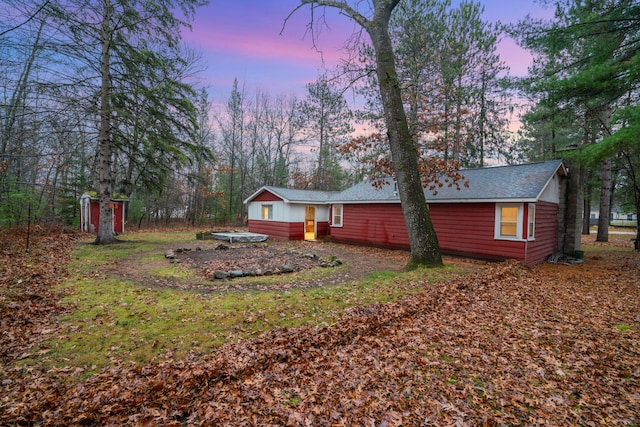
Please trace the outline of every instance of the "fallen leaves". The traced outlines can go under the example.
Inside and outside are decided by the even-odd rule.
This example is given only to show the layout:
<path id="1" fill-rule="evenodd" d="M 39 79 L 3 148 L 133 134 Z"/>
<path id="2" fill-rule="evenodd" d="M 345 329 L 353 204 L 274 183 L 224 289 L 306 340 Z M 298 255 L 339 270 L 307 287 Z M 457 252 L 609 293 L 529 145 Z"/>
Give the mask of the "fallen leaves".
<path id="1" fill-rule="evenodd" d="M 148 366 L 130 366 L 124 361 L 114 361 L 113 366 L 73 385 L 64 378 L 76 374 L 60 370 L 51 374 L 13 370 L 2 385 L 0 423 L 63 425 L 76 424 L 121 425 L 361 425 L 382 426 L 443 425 L 467 426 L 528 425 L 631 425 L 640 423 L 640 343 L 638 317 L 640 313 L 640 257 L 633 253 L 611 255 L 604 254 L 575 266 L 545 265 L 530 269 L 515 262 L 497 263 L 479 273 L 446 283 L 424 285 L 424 291 L 402 302 L 353 307 L 332 327 L 280 329 L 262 334 L 254 340 L 231 343 L 208 355 L 192 354 L 177 360 L 169 353 Z M 44 299 L 11 300 L 20 311 Z M 44 321 L 40 331 L 52 328 Z"/>
<path id="2" fill-rule="evenodd" d="M 180 261 L 193 266 L 197 266 L 205 277 L 211 280 L 216 280 L 216 272 L 225 272 L 225 277 L 229 275 L 233 277 L 234 272 L 240 272 L 239 276 L 248 275 L 257 276 L 277 274 L 284 272 L 291 272 L 318 267 L 320 261 L 315 254 L 300 253 L 288 250 L 281 250 L 267 247 L 263 245 L 245 245 L 225 247 L 227 250 L 206 250 L 186 252 L 179 257 Z"/>
<path id="3" fill-rule="evenodd" d="M 58 297 L 52 288 L 66 273 L 65 266 L 68 261 L 68 254 L 76 237 L 73 233 L 50 232 L 39 228 L 28 236 L 25 229 L 7 230 L 0 235 L 0 321 L 2 332 L 0 336 L 0 357 L 3 361 L 28 357 L 29 349 L 57 330 L 57 326 L 51 320 L 65 309 L 57 305 Z M 28 253 L 26 249 L 27 237 L 30 243 Z"/>

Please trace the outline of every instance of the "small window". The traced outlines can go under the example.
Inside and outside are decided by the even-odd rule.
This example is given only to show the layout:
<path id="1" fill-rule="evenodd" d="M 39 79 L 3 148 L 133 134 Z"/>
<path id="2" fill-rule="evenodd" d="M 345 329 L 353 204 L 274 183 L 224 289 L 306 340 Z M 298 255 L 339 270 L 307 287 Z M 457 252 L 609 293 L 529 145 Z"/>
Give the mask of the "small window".
<path id="1" fill-rule="evenodd" d="M 497 204 L 496 207 L 495 230 L 495 238 L 508 240 L 515 239 L 522 239 L 522 235 L 523 231 L 521 226 L 523 218 L 523 204 Z"/>
<path id="2" fill-rule="evenodd" d="M 333 205 L 332 210 L 332 226 L 337 227 L 342 227 L 342 216 L 343 206 L 340 204 L 335 204 L 337 205 Z"/>
<path id="3" fill-rule="evenodd" d="M 518 211 L 518 207 L 501 207 L 500 236 L 517 237 Z"/>
<path id="4" fill-rule="evenodd" d="M 271 204 L 267 205 L 262 205 L 262 219 L 268 220 L 273 219 L 273 205 L 269 205 Z"/>
<path id="5" fill-rule="evenodd" d="M 527 238 L 532 241 L 535 237 L 535 205 L 531 204 L 529 204 L 528 209 L 528 231 Z"/>

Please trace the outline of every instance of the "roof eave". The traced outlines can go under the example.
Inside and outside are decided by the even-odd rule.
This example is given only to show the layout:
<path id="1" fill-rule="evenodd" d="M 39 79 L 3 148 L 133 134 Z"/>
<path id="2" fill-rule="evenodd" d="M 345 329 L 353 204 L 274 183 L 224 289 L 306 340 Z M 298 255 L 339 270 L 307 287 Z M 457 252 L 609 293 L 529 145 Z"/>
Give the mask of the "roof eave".
<path id="1" fill-rule="evenodd" d="M 537 197 L 521 197 L 517 198 L 503 198 L 481 199 L 441 199 L 437 200 L 431 199 L 427 199 L 427 204 L 433 204 L 456 203 L 535 203 L 540 199 Z"/>

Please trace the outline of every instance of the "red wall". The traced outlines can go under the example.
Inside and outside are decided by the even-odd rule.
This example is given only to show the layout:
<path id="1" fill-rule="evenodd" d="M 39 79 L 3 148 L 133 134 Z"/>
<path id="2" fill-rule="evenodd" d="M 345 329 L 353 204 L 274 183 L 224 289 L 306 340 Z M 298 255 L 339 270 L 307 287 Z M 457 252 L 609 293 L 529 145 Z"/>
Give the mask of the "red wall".
<path id="1" fill-rule="evenodd" d="M 495 203 L 460 203 L 458 204 L 433 204 L 429 206 L 431 217 L 435 227 L 441 249 L 445 253 L 500 259 L 512 258 L 519 259 L 524 259 L 525 251 L 525 245 L 523 241 L 500 240 L 494 240 L 495 216 Z"/>
<path id="2" fill-rule="evenodd" d="M 495 203 L 430 204 L 429 210 L 438 238 L 441 251 L 446 254 L 450 254 L 500 260 L 510 258 L 523 260 L 529 266 L 543 261 L 555 250 L 557 235 L 557 205 L 544 202 L 536 203 L 536 218 L 535 241 L 494 240 L 495 216 Z M 409 250 L 410 246 L 400 204 L 344 204 L 343 227 L 332 227 L 330 231 L 332 240 L 343 243 L 367 245 Z M 523 209 L 527 210 L 526 203 Z"/>
<path id="3" fill-rule="evenodd" d="M 304 240 L 304 222 L 295 222 L 289 223 L 280 221 L 264 220 L 248 220 L 248 231 L 268 235 L 270 239 L 279 240 Z M 329 226 L 327 222 L 317 222 L 317 236 L 320 237 L 327 236 L 329 232 Z"/>
<path id="4" fill-rule="evenodd" d="M 94 200 L 90 201 L 90 214 L 89 223 L 93 225 L 95 233 L 96 232 L 97 233 L 99 229 L 100 207 L 99 202 L 97 201 L 92 201 Z"/>
<path id="5" fill-rule="evenodd" d="M 113 222 L 114 232 L 118 233 L 122 233 L 124 231 L 123 216 L 123 203 L 113 202 Z"/>
<path id="6" fill-rule="evenodd" d="M 399 204 L 343 204 L 343 227 L 331 227 L 330 233 L 332 240 L 337 242 L 375 246 L 397 249 L 409 249 L 409 241 L 403 215 Z"/>
<path id="7" fill-rule="evenodd" d="M 318 221 L 316 224 L 316 233 L 318 238 L 324 237 L 328 236 L 330 232 L 329 227 L 329 223 L 325 221 L 326 222 L 322 222 Z"/>
<path id="8" fill-rule="evenodd" d="M 527 241 L 494 240 L 495 216 L 495 203 L 485 203 L 431 204 L 429 208 L 442 253 L 499 260 L 510 258 L 523 260 L 528 266 L 542 262 L 555 251 L 557 240 L 557 221 L 558 205 L 546 202 L 538 202 L 536 206 L 535 240 Z M 319 237 L 329 234 L 334 242 L 409 250 L 409 240 L 400 204 L 343 204 L 343 227 L 328 227 L 327 222 L 317 222 L 317 232 Z M 268 235 L 275 240 L 304 240 L 304 222 L 289 223 L 276 221 L 249 220 L 249 231 Z M 526 213 L 528 207 L 525 203 L 524 208 Z"/>
<path id="9" fill-rule="evenodd" d="M 535 231 L 535 240 L 528 242 L 526 260 L 526 265 L 533 265 L 545 261 L 550 255 L 555 253 L 557 247 L 558 225 L 557 217 L 559 208 L 558 205 L 547 202 L 539 202 L 535 204 L 536 208 Z"/>
<path id="10" fill-rule="evenodd" d="M 113 231 L 117 233 L 122 233 L 124 229 L 123 218 L 123 212 L 124 206 L 123 202 L 119 201 L 111 202 L 113 206 Z M 94 227 L 95 232 L 98 232 L 99 228 L 100 211 L 99 200 L 90 200 L 90 217 L 89 221 Z"/>
<path id="11" fill-rule="evenodd" d="M 256 233 L 265 234 L 269 236 L 269 238 L 276 240 L 304 240 L 304 222 L 295 222 L 291 223 L 279 221 L 255 220 L 248 220 L 248 231 Z"/>

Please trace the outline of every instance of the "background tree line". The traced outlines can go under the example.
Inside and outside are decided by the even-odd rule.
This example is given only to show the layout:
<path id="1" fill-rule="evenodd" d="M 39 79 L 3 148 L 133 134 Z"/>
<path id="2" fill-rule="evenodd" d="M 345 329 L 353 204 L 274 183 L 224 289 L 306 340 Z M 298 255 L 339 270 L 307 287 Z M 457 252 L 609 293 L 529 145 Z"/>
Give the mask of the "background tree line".
<path id="1" fill-rule="evenodd" d="M 392 173 L 371 43 L 364 37 L 353 37 L 351 60 L 308 85 L 304 95 L 272 94 L 261 88 L 250 94 L 237 79 L 222 108 L 215 108 L 196 78 L 204 67 L 198 55 L 180 42 L 179 31 L 204 2 L 194 0 L 145 2 L 108 0 L 40 1 L 4 0 L 1 7 L 0 40 L 0 227 L 24 224 L 29 218 L 78 224 L 78 197 L 87 190 L 129 197 L 129 225 L 168 223 L 176 219 L 192 224 L 243 223 L 245 213 L 242 201 L 263 184 L 337 191 L 367 175 Z M 464 185 L 459 168 L 483 166 L 493 162 L 518 162 L 564 156 L 583 170 L 585 212 L 598 198 L 601 209 L 609 210 L 612 203 L 629 204 L 640 210 L 638 175 L 638 3 L 630 0 L 599 2 L 566 0 L 546 3 L 557 8 L 556 16 L 547 22 L 529 19 L 510 27 L 484 21 L 482 4 L 465 0 L 455 7 L 449 0 L 402 0 L 392 12 L 389 28 L 404 106 L 423 184 L 436 192 L 439 185 Z M 537 58 L 526 79 L 513 79 L 496 51 L 506 30 Z M 526 96 L 532 107 L 524 116 L 520 134 L 516 137 L 507 129 L 519 96 Z M 349 106 L 344 96 L 346 88 L 355 89 L 357 103 Z M 374 131 L 354 133 L 355 127 L 364 125 Z M 174 10 L 182 10 L 183 21 L 174 17 Z"/>
<path id="2" fill-rule="evenodd" d="M 549 3 L 557 6 L 554 18 L 548 21 L 528 19 L 509 29 L 519 42 L 535 55 L 535 61 L 529 72 L 529 76 L 518 83 L 521 90 L 528 96 L 532 106 L 523 118 L 522 136 L 515 151 L 524 158 L 533 160 L 564 157 L 572 169 L 579 171 L 583 205 L 583 233 L 589 233 L 590 211 L 595 207 L 599 212 L 597 241 L 607 241 L 611 209 L 615 203 L 628 212 L 640 213 L 640 90 L 640 3 L 634 0 L 592 1 L 563 0 Z M 636 250 L 640 250 L 640 232 L 635 241 Z"/>

